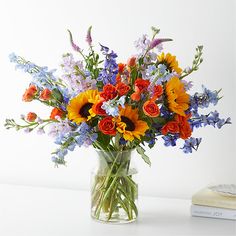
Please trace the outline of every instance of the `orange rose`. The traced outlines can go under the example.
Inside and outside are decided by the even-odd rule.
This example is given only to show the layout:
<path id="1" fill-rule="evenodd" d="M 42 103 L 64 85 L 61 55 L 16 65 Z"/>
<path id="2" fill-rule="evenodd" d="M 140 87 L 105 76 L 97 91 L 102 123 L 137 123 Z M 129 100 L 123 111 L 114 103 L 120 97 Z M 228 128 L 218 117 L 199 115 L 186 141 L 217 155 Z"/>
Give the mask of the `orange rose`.
<path id="1" fill-rule="evenodd" d="M 163 93 L 163 89 L 161 85 L 155 85 L 154 88 L 154 93 L 152 99 L 155 100 L 160 97 Z"/>
<path id="2" fill-rule="evenodd" d="M 161 131 L 163 135 L 167 135 L 169 133 L 179 133 L 179 126 L 178 122 L 174 121 L 170 121 L 168 122 L 162 127 Z"/>
<path id="3" fill-rule="evenodd" d="M 63 117 L 64 113 L 60 108 L 54 107 L 56 108 L 52 108 L 54 109 L 52 110 L 50 115 L 50 119 L 56 119 L 57 116 L 61 118 Z"/>
<path id="4" fill-rule="evenodd" d="M 132 56 L 134 57 L 129 58 L 127 62 L 127 66 L 130 67 L 134 67 L 136 64 L 136 57 Z"/>
<path id="5" fill-rule="evenodd" d="M 46 101 L 50 99 L 51 97 L 52 92 L 48 89 L 47 88 L 43 90 L 40 95 L 40 99 L 45 100 Z"/>
<path id="6" fill-rule="evenodd" d="M 94 113 L 98 115 L 105 116 L 106 115 L 106 111 L 100 107 L 104 104 L 103 103 L 102 101 L 100 102 L 99 102 L 93 105 L 92 109 Z"/>
<path id="7" fill-rule="evenodd" d="M 26 102 L 28 102 L 32 101 L 34 97 L 37 92 L 37 89 L 35 85 L 30 85 L 28 89 L 26 89 L 25 93 L 23 95 L 22 100 Z"/>
<path id="8" fill-rule="evenodd" d="M 113 117 L 109 116 L 107 117 L 106 117 L 99 122 L 98 127 L 101 132 L 107 135 L 116 135 L 116 130 L 115 123 L 113 121 Z"/>
<path id="9" fill-rule="evenodd" d="M 123 96 L 123 95 L 127 94 L 130 89 L 130 86 L 129 86 L 122 82 L 119 82 L 116 86 L 117 91 L 119 95 L 119 96 Z"/>
<path id="10" fill-rule="evenodd" d="M 103 91 L 100 94 L 100 96 L 106 100 L 106 101 L 109 100 L 110 100 L 116 97 L 117 96 L 117 92 L 115 86 L 114 86 L 111 84 L 107 84 L 103 87 Z"/>
<path id="11" fill-rule="evenodd" d="M 178 114 L 176 114 L 175 119 L 179 124 L 179 130 L 180 138 L 184 139 L 188 139 L 191 135 L 192 134 L 192 130 L 190 125 L 188 121 L 188 120 L 191 116 L 191 114 L 189 114 L 184 117 L 185 116 L 181 116 Z"/>
<path id="12" fill-rule="evenodd" d="M 149 100 L 147 101 L 143 104 L 143 111 L 145 114 L 146 115 L 150 117 L 157 117 L 160 113 L 160 112 L 159 108 L 155 102 Z"/>
<path id="13" fill-rule="evenodd" d="M 35 120 L 37 117 L 37 115 L 33 112 L 29 112 L 26 117 L 27 121 L 31 122 L 35 121 Z"/>
<path id="14" fill-rule="evenodd" d="M 135 86 L 137 86 L 140 92 L 142 92 L 146 91 L 149 85 L 150 85 L 150 81 L 149 80 L 145 80 L 141 78 L 137 78 L 135 81 Z"/>

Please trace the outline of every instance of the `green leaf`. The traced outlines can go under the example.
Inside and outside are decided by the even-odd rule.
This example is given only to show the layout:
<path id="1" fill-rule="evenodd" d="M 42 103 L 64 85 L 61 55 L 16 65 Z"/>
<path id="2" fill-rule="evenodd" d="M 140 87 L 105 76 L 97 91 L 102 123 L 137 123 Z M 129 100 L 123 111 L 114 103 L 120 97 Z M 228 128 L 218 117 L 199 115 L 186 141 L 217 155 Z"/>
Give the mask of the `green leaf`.
<path id="1" fill-rule="evenodd" d="M 145 153 L 145 149 L 143 147 L 139 146 L 136 147 L 137 152 L 141 155 L 142 159 L 150 166 L 151 166 L 151 162 L 149 158 Z"/>
<path id="2" fill-rule="evenodd" d="M 61 93 L 58 89 L 57 89 L 56 88 L 52 90 L 52 97 L 56 100 L 62 102 L 63 101 L 63 97 Z"/>
<path id="3" fill-rule="evenodd" d="M 106 150 L 110 142 L 110 138 L 112 138 L 108 135 L 106 135 L 101 132 L 98 132 L 98 137 L 96 141 L 99 142 L 100 146 L 105 150 Z"/>
<path id="4" fill-rule="evenodd" d="M 166 121 L 163 117 L 157 116 L 159 117 L 154 117 L 153 120 L 155 123 L 161 124 L 165 124 L 166 122 Z"/>

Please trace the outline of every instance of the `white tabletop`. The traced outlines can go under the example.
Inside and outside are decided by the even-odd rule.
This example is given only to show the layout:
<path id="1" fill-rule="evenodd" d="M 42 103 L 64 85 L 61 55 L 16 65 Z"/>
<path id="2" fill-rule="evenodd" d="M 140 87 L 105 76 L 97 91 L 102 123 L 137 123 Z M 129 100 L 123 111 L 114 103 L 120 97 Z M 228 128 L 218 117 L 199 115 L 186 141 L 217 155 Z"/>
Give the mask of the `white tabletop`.
<path id="1" fill-rule="evenodd" d="M 132 236 L 146 235 L 147 236 L 158 235 L 162 236 L 169 235 L 220 235 L 224 236 L 229 235 L 236 236 L 236 221 L 190 217 L 190 200 L 185 200 L 148 197 L 140 197 L 139 202 L 139 220 L 134 223 L 122 225 L 111 225 L 94 222 L 90 217 L 90 197 L 88 192 L 72 190 L 31 187 L 8 185 L 0 185 L 0 236 L 85 236 L 123 236 L 127 235 Z"/>

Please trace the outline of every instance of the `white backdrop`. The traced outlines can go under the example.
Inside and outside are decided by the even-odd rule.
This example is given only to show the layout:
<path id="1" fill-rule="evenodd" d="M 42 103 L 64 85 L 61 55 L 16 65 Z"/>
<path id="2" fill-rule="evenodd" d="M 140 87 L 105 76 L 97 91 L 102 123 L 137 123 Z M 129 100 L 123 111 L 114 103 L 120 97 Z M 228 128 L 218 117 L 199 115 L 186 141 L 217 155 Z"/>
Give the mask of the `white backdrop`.
<path id="1" fill-rule="evenodd" d="M 29 77 L 23 73 L 14 70 L 14 65 L 9 63 L 8 54 L 13 51 L 40 65 L 47 65 L 51 68 L 56 68 L 60 62 L 60 55 L 71 50 L 66 29 L 71 29 L 81 46 L 85 46 L 84 38 L 88 26 L 93 25 L 92 35 L 95 43 L 101 42 L 116 51 L 119 55 L 119 61 L 125 60 L 135 52 L 133 42 L 144 33 L 150 33 L 150 26 L 161 27 L 161 36 L 173 38 L 174 42 L 164 44 L 165 50 L 177 55 L 181 66 L 184 67 L 191 64 L 195 47 L 200 44 L 204 45 L 204 62 L 197 73 L 191 76 L 197 90 L 203 84 L 212 89 L 222 88 L 224 96 L 216 108 L 224 117 L 231 116 L 234 125 L 225 126 L 221 131 L 211 127 L 197 130 L 194 137 L 203 137 L 203 141 L 198 151 L 190 155 L 183 154 L 178 148 L 165 148 L 161 140 L 148 154 L 152 161 L 151 169 L 137 157 L 137 163 L 139 171 L 140 194 L 183 198 L 189 197 L 198 189 L 212 183 L 236 183 L 236 160 L 235 149 L 236 141 L 235 117 L 236 41 L 235 33 L 236 29 L 236 5 L 234 0 L 184 0 L 160 0 L 132 1 L 122 0 L 116 1 L 102 0 L 98 1 L 60 0 L 50 1 L 2 0 L 0 4 L 0 20 L 1 38 L 0 45 L 1 67 L 0 120 L 0 183 L 6 183 L 66 188 L 89 189 L 90 169 L 95 161 L 94 152 L 90 149 L 78 149 L 67 157 L 68 163 L 67 167 L 54 168 L 50 158 L 50 152 L 56 147 L 48 136 L 39 136 L 22 132 L 6 131 L 3 126 L 5 118 L 9 117 L 18 118 L 20 114 L 35 111 L 42 115 L 48 115 L 49 111 L 37 103 L 22 103 L 21 98 L 23 93 L 29 82 Z"/>

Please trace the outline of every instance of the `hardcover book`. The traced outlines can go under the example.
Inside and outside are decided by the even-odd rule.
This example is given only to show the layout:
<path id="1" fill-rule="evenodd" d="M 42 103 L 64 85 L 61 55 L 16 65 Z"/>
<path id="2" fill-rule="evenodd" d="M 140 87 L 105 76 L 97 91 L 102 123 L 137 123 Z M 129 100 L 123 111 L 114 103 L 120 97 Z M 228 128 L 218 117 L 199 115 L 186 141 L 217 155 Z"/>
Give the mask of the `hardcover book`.
<path id="1" fill-rule="evenodd" d="M 191 215 L 194 216 L 205 217 L 214 218 L 225 219 L 236 220 L 236 210 L 232 209 L 221 208 L 213 207 L 204 206 L 196 205 L 192 205 L 191 208 Z"/>

